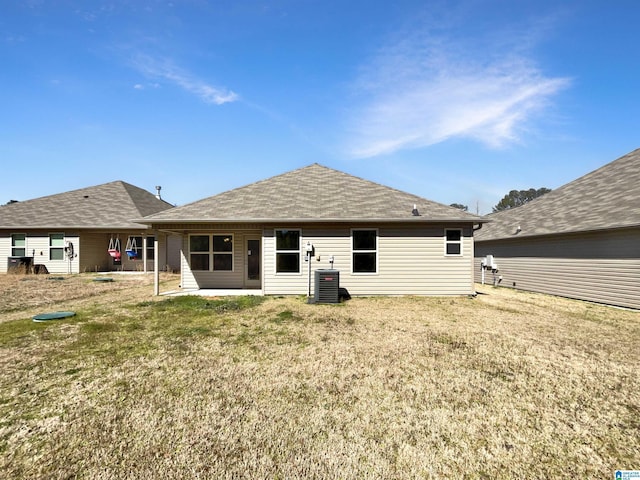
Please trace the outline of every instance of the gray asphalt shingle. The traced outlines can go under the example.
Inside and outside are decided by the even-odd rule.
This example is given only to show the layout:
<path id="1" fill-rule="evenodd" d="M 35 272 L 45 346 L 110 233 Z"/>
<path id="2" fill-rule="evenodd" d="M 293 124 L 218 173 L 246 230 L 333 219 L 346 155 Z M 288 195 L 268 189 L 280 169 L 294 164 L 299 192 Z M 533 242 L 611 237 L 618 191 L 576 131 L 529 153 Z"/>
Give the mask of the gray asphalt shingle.
<path id="1" fill-rule="evenodd" d="M 405 220 L 410 221 L 455 221 L 480 222 L 481 218 L 463 211 L 316 164 L 309 166 L 206 198 L 202 200 L 150 216 L 144 221 L 156 223 L 185 222 L 264 221 L 364 221 L 370 220 L 391 221 Z M 412 215 L 414 203 L 420 214 L 419 218 Z"/>
<path id="2" fill-rule="evenodd" d="M 491 214 L 486 217 L 490 222 L 483 229 L 476 233 L 476 240 L 480 241 L 577 232 L 640 226 L 640 148 L 602 167 L 520 207 Z M 516 234 L 518 225 L 522 229 Z"/>
<path id="3" fill-rule="evenodd" d="M 148 228 L 132 220 L 171 208 L 171 204 L 159 199 L 152 193 L 122 181 L 112 182 L 62 193 L 19 202 L 0 207 L 0 228 L 6 229 L 37 228 L 54 228 L 59 229 L 82 228 L 110 228 L 115 229 Z"/>

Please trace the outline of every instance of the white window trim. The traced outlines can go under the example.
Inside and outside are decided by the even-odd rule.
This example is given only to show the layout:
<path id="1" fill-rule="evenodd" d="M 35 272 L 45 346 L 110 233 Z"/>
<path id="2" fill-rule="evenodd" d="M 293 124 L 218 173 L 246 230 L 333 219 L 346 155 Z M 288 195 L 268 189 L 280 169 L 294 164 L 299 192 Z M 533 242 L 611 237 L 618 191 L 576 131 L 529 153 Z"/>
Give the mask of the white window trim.
<path id="1" fill-rule="evenodd" d="M 216 272 L 233 273 L 235 270 L 235 241 L 234 234 L 230 233 L 216 233 L 211 233 L 211 239 L 210 244 L 211 252 L 210 267 L 211 271 Z M 214 249 L 214 236 L 221 236 L 223 237 L 227 236 L 231 237 L 232 248 L 231 252 L 216 252 Z M 231 255 L 231 270 L 215 270 L 215 266 L 214 257 L 216 255 Z"/>
<path id="2" fill-rule="evenodd" d="M 463 229 L 459 228 L 444 228 L 444 256 L 449 257 L 461 257 L 464 255 L 463 240 L 464 238 L 463 233 Z M 456 231 L 460 232 L 460 241 L 453 241 L 447 240 L 447 231 Z M 460 254 L 451 254 L 447 253 L 447 246 L 450 244 L 460 244 Z"/>
<path id="3" fill-rule="evenodd" d="M 204 233 L 190 233 L 188 236 L 188 260 L 189 270 L 193 272 L 205 272 L 212 271 L 213 266 L 212 264 L 213 260 L 212 253 L 213 246 L 212 245 L 212 234 Z M 204 236 L 209 237 L 209 247 L 208 251 L 199 251 L 191 252 L 191 243 L 190 239 L 194 236 L 198 236 L 199 237 Z M 191 254 L 203 255 L 207 254 L 209 257 L 209 269 L 205 270 L 197 270 L 192 268 L 191 261 Z"/>
<path id="4" fill-rule="evenodd" d="M 350 232 L 350 252 L 351 274 L 358 276 L 372 276 L 379 275 L 379 228 L 352 228 Z M 354 250 L 353 245 L 353 231 L 375 231 L 376 235 L 376 250 Z M 354 264 L 353 257 L 354 253 L 375 253 L 376 268 L 376 272 L 354 272 Z"/>
<path id="5" fill-rule="evenodd" d="M 274 249 L 274 271 L 276 276 L 298 276 L 302 275 L 303 271 L 302 247 L 303 241 L 303 233 L 301 228 L 295 228 L 279 227 L 273 229 Z M 294 253 L 294 250 L 277 250 L 277 237 L 276 232 L 281 230 L 294 231 L 299 232 L 299 243 L 298 247 L 299 267 L 299 272 L 277 272 L 277 255 L 280 253 Z"/>
<path id="6" fill-rule="evenodd" d="M 235 272 L 235 239 L 233 233 L 214 232 L 212 233 L 190 233 L 188 236 L 188 242 L 189 250 L 188 248 L 189 269 L 194 272 L 206 272 L 229 273 Z M 213 236 L 227 236 L 231 237 L 232 247 L 232 252 L 214 252 L 214 243 Z M 191 254 L 202 255 L 209 255 L 209 270 L 194 270 L 191 265 Z M 230 255 L 232 259 L 232 270 L 215 270 L 214 265 L 214 254 L 223 255 Z M 193 236 L 204 236 L 209 238 L 209 251 L 191 251 L 191 245 L 190 238 Z"/>
<path id="7" fill-rule="evenodd" d="M 58 262 L 67 260 L 65 253 L 65 245 L 66 237 L 64 232 L 49 232 L 48 235 L 49 243 L 48 248 L 49 250 L 48 261 L 53 262 Z M 63 243 L 61 247 L 51 245 L 52 235 L 62 235 L 62 243 Z M 62 259 L 51 259 L 51 249 L 61 249 L 63 253 Z"/>
<path id="8" fill-rule="evenodd" d="M 14 255 L 14 249 L 16 248 L 23 249 L 25 250 L 25 254 L 21 256 L 28 256 L 28 237 L 26 233 L 19 232 L 15 232 L 10 234 L 11 242 L 10 250 L 11 254 L 11 256 L 19 256 L 21 255 Z M 24 247 L 18 247 L 14 246 L 14 235 L 23 235 L 24 237 Z"/>

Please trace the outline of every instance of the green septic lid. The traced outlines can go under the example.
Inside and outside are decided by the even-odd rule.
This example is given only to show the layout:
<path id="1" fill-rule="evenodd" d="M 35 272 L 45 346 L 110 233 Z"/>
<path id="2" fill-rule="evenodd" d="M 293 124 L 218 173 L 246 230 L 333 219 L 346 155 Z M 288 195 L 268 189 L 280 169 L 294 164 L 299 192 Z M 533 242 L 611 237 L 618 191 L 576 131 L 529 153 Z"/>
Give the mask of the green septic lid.
<path id="1" fill-rule="evenodd" d="M 61 319 L 69 317 L 75 316 L 75 312 L 71 311 L 64 311 L 60 312 L 56 312 L 39 314 L 32 317 L 34 322 L 43 322 L 53 320 Z"/>
<path id="2" fill-rule="evenodd" d="M 93 281 L 98 282 L 112 282 L 113 280 L 113 278 L 109 277 L 97 277 L 93 279 Z"/>

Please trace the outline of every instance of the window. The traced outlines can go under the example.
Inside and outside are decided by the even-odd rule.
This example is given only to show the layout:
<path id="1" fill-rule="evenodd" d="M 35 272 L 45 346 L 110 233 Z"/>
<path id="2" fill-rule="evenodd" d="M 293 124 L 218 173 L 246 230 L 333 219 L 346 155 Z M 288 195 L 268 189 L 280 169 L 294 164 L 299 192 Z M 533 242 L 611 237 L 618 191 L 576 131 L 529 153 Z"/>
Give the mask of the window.
<path id="1" fill-rule="evenodd" d="M 353 273 L 377 273 L 377 230 L 352 230 L 352 269 Z"/>
<path id="2" fill-rule="evenodd" d="M 190 265 L 192 270 L 205 271 L 233 271 L 233 235 L 228 234 L 226 235 L 191 235 L 189 239 Z"/>
<path id="3" fill-rule="evenodd" d="M 191 270 L 209 271 L 210 267 L 209 255 L 210 247 L 210 237 L 207 235 L 193 235 L 189 237 L 190 262 Z"/>
<path id="4" fill-rule="evenodd" d="M 213 235 L 213 267 L 214 271 L 233 271 L 233 235 Z"/>
<path id="5" fill-rule="evenodd" d="M 146 237 L 147 245 L 146 251 L 147 255 L 147 259 L 150 260 L 154 260 L 155 256 L 155 236 L 148 236 Z"/>
<path id="6" fill-rule="evenodd" d="M 275 230 L 276 244 L 276 273 L 300 273 L 300 260 L 301 256 L 300 249 L 300 240 L 301 234 L 300 230 Z"/>
<path id="7" fill-rule="evenodd" d="M 133 251 L 134 255 L 127 254 L 130 259 L 138 259 L 138 260 L 143 258 L 143 245 L 144 245 L 142 236 L 131 236 L 128 238 L 127 247 Z M 147 244 L 147 256 L 147 260 L 153 260 L 155 251 L 154 246 L 155 236 L 146 236 Z"/>
<path id="8" fill-rule="evenodd" d="M 49 235 L 49 260 L 64 260 L 65 256 L 64 248 L 65 244 L 64 239 L 64 233 L 53 233 Z"/>
<path id="9" fill-rule="evenodd" d="M 462 255 L 462 230 L 458 229 L 446 229 L 445 232 L 445 251 L 446 255 Z"/>
<path id="10" fill-rule="evenodd" d="M 22 257 L 26 256 L 26 234 L 11 234 L 11 256 L 18 256 Z"/>

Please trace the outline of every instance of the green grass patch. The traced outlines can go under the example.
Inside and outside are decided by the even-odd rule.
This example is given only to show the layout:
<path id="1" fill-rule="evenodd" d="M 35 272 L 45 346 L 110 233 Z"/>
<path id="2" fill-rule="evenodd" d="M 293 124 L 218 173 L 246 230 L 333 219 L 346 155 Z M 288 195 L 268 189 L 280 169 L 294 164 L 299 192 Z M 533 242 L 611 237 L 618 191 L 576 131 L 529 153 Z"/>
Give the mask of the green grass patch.
<path id="1" fill-rule="evenodd" d="M 259 305 L 265 301 L 267 297 L 261 296 L 249 296 L 227 297 L 219 299 L 209 299 L 205 297 L 197 296 L 188 295 L 184 296 L 172 297 L 159 302 L 141 302 L 136 306 L 149 308 L 154 311 L 163 312 L 192 312 L 196 313 L 207 312 L 211 312 L 222 313 L 232 311 L 238 311 L 254 307 Z"/>
<path id="2" fill-rule="evenodd" d="M 120 331 L 120 326 L 114 322 L 88 322 L 81 325 L 81 331 L 86 334 L 90 335 L 94 335 L 106 333 L 111 333 Z"/>

